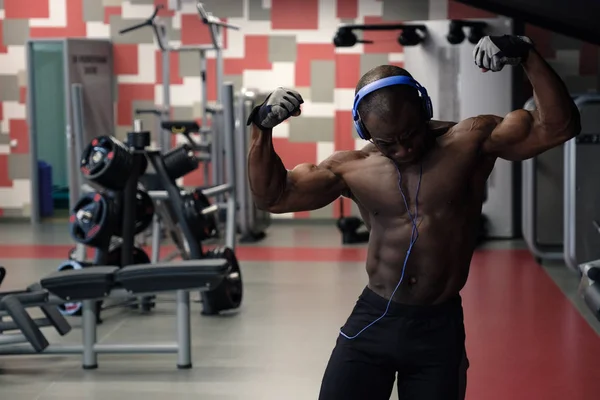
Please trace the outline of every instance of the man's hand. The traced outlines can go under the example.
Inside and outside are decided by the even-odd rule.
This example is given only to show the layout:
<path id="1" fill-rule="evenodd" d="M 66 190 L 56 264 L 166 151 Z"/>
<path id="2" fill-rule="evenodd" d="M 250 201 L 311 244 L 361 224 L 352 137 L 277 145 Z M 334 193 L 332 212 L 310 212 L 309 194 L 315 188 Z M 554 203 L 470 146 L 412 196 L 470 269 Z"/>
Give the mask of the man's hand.
<path id="1" fill-rule="evenodd" d="M 263 103 L 253 109 L 247 121 L 247 125 L 253 123 L 258 126 L 261 130 L 266 130 L 271 129 L 278 125 L 291 116 L 296 116 L 300 115 L 300 105 L 304 102 L 301 96 L 297 91 L 280 87 L 271 93 Z"/>
<path id="2" fill-rule="evenodd" d="M 528 37 L 512 35 L 504 35 L 502 36 L 485 36 L 478 42 L 473 51 L 474 62 L 480 68 L 485 71 L 490 70 L 496 72 L 502 70 L 505 65 L 517 66 L 526 60 L 530 50 L 533 47 L 532 42 Z"/>

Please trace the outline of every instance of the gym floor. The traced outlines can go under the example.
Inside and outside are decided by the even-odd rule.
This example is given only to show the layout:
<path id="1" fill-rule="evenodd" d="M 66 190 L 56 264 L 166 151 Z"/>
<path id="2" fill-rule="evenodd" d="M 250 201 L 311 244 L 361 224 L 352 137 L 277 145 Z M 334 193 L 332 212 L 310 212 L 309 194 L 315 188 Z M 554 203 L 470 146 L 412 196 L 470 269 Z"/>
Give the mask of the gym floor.
<path id="1" fill-rule="evenodd" d="M 303 225 L 283 225 L 276 223 L 269 229 L 267 239 L 255 245 L 241 245 L 238 250 L 244 281 L 244 305 L 237 314 L 217 317 L 200 316 L 201 304 L 192 303 L 193 370 L 176 370 L 176 355 L 99 355 L 99 370 L 87 371 L 80 369 L 80 356 L 0 356 L 0 399 L 12 400 L 121 399 L 178 399 L 231 400 L 236 399 L 285 400 L 316 399 L 324 369 L 338 333 L 366 282 L 364 267 L 365 246 L 342 248 L 337 230 L 333 226 Z M 522 244 L 508 241 L 490 243 L 475 253 L 468 283 L 462 292 L 470 363 L 467 398 L 491 400 L 558 399 L 582 400 L 597 399 L 600 379 L 600 326 L 577 296 L 578 279 L 562 265 L 538 266 Z M 65 224 L 49 223 L 36 230 L 25 224 L 0 224 L 0 265 L 7 267 L 7 276 L 1 290 L 20 289 L 54 271 L 72 246 Z M 175 323 L 174 295 L 166 295 L 151 313 L 144 315 L 133 310 L 113 309 L 104 312 L 98 339 L 103 343 L 168 341 L 173 339 Z M 79 331 L 75 330 L 62 339 L 48 331 L 50 343 L 80 343 Z M 74 317 L 71 321 L 76 328 L 80 321 Z M 395 389 L 391 399 L 398 399 Z"/>

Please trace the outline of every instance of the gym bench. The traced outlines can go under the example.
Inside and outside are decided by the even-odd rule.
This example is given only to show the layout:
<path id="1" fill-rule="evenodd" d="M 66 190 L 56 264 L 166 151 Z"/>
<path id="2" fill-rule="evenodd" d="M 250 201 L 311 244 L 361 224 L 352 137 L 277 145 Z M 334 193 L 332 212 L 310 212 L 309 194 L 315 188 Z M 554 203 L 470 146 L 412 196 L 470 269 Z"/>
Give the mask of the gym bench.
<path id="1" fill-rule="evenodd" d="M 94 369 L 98 367 L 97 354 L 148 354 L 177 353 L 177 367 L 183 369 L 192 368 L 191 353 L 190 290 L 208 290 L 220 283 L 227 273 L 229 263 L 224 259 L 202 259 L 153 264 L 132 265 L 121 268 L 114 266 L 93 266 L 78 270 L 65 270 L 56 272 L 42 279 L 39 284 L 31 285 L 27 291 L 0 293 L 0 315 L 11 315 L 12 322 L 0 322 L 0 332 L 15 329 L 20 330 L 20 334 L 0 334 L 0 355 L 52 354 L 82 354 L 82 369 Z M 132 296 L 147 296 L 170 291 L 177 291 L 177 339 L 175 343 L 157 344 L 97 344 L 97 301 L 109 298 L 128 298 Z M 69 324 L 59 312 L 56 305 L 75 301 L 82 301 L 82 345 L 50 345 L 39 328 L 52 325 L 63 336 L 71 330 Z M 25 308 L 40 307 L 47 317 L 35 320 L 26 313 Z"/>

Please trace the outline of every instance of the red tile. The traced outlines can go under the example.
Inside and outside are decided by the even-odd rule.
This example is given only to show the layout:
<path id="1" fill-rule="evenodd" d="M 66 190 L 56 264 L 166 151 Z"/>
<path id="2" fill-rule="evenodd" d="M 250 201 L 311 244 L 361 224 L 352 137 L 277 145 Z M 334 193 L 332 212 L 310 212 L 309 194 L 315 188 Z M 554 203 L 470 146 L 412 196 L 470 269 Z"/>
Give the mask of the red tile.
<path id="1" fill-rule="evenodd" d="M 245 45 L 244 58 L 230 58 L 224 60 L 224 74 L 229 75 L 242 75 L 244 70 L 269 70 L 273 67 L 269 59 L 269 36 L 265 35 L 247 35 L 244 39 Z"/>
<path id="2" fill-rule="evenodd" d="M 4 120 L 3 119 L 3 102 L 0 101 L 0 121 Z"/>
<path id="3" fill-rule="evenodd" d="M 4 3 L 5 19 L 19 19 L 42 18 L 49 18 L 49 0 L 5 0 Z"/>
<path id="4" fill-rule="evenodd" d="M 159 11 L 158 16 L 163 17 L 171 17 L 175 15 L 175 11 L 169 9 L 169 0 L 154 0 L 154 4 L 155 6 L 162 5 L 163 9 Z"/>
<path id="5" fill-rule="evenodd" d="M 30 37 L 34 38 L 47 37 L 86 37 L 87 33 L 86 24 L 82 17 L 83 15 L 83 0 L 68 0 L 67 15 L 67 27 L 52 28 L 42 27 L 34 28 L 30 28 Z M 30 7 L 31 1 L 23 2 L 23 3 Z"/>
<path id="6" fill-rule="evenodd" d="M 597 75 L 599 71 L 599 61 L 600 53 L 599 51 L 600 47 L 596 45 L 585 42 L 583 42 L 580 52 L 580 75 Z"/>
<path id="7" fill-rule="evenodd" d="M 183 84 L 183 79 L 179 73 L 179 53 L 175 52 L 169 52 L 170 63 L 169 68 L 170 80 L 170 84 Z M 163 71 L 162 52 L 159 50 L 155 50 L 156 74 L 156 84 L 162 84 L 163 82 L 162 75 Z"/>
<path id="8" fill-rule="evenodd" d="M 19 103 L 22 104 L 26 104 L 27 92 L 27 88 L 25 87 L 21 87 L 19 88 L 20 96 Z"/>
<path id="9" fill-rule="evenodd" d="M 286 168 L 291 169 L 300 164 L 307 163 L 316 163 L 316 143 L 290 142 L 285 138 L 273 138 L 273 144 L 276 151 L 281 158 Z"/>
<path id="10" fill-rule="evenodd" d="M 122 7 L 118 6 L 107 6 L 105 7 L 104 8 L 104 23 L 106 24 L 110 24 L 110 17 L 114 15 L 119 17 L 122 13 Z"/>
<path id="11" fill-rule="evenodd" d="M 210 32 L 207 25 L 202 22 L 197 14 L 181 14 L 181 43 L 184 45 L 212 44 Z M 223 48 L 228 48 L 228 35 L 227 30 L 223 30 Z M 222 17 L 222 19 L 225 23 L 228 20 Z"/>
<path id="12" fill-rule="evenodd" d="M 114 75 L 138 75 L 138 56 L 139 58 L 138 49 L 138 45 L 134 44 L 123 44 L 113 43 L 113 51 Z"/>
<path id="13" fill-rule="evenodd" d="M 305 30 L 318 29 L 318 16 L 319 0 L 274 0 L 271 6 L 271 29 L 290 29 Z"/>
<path id="14" fill-rule="evenodd" d="M 356 19 L 358 16 L 358 0 L 337 0 L 337 18 L 344 19 Z"/>
<path id="15" fill-rule="evenodd" d="M 183 181 L 183 185 L 186 187 L 199 187 L 208 186 L 208 185 L 212 179 L 212 164 L 209 163 L 208 167 L 209 181 L 205 183 L 204 176 L 204 165 L 201 163 L 198 168 L 198 169 L 184 176 Z"/>
<path id="16" fill-rule="evenodd" d="M 11 140 L 17 140 L 17 146 L 11 148 L 11 153 L 18 154 L 25 154 L 29 153 L 29 138 L 28 125 L 25 119 L 10 119 L 9 122 L 9 136 Z"/>
<path id="17" fill-rule="evenodd" d="M 533 25 L 527 24 L 525 26 L 525 35 L 529 37 L 535 43 L 536 49 L 542 56 L 546 58 L 553 59 L 556 57 L 556 53 L 553 47 L 552 42 L 552 36 L 554 33 L 545 29 Z"/>
<path id="18" fill-rule="evenodd" d="M 13 186 L 12 182 L 9 178 L 8 164 L 8 154 L 0 154 L 0 187 L 11 187 Z"/>
<path id="19" fill-rule="evenodd" d="M 311 87 L 311 61 L 316 60 L 335 60 L 334 44 L 309 44 L 299 43 L 297 46 L 296 71 L 295 72 L 295 85 L 299 87 Z"/>
<path id="20" fill-rule="evenodd" d="M 335 54 L 336 68 L 336 79 L 335 88 L 355 89 L 357 83 L 360 78 L 360 54 Z"/>
<path id="21" fill-rule="evenodd" d="M 352 134 L 354 127 L 352 115 L 352 111 L 336 111 L 335 118 L 335 135 L 334 139 L 335 145 L 335 151 L 350 150 L 354 150 L 355 144 Z"/>
<path id="22" fill-rule="evenodd" d="M 133 114 L 132 105 L 132 101 L 137 100 L 141 100 L 154 101 L 154 97 L 155 93 L 154 84 L 130 84 L 120 83 L 118 87 L 117 123 L 120 126 L 131 126 Z"/>
<path id="23" fill-rule="evenodd" d="M 478 18 L 495 18 L 496 14 L 483 10 L 460 3 L 453 0 L 449 0 L 448 5 L 448 19 L 455 19 Z"/>
<path id="24" fill-rule="evenodd" d="M 4 44 L 3 33 L 3 20 L 0 20 L 0 54 L 8 53 L 7 52 L 7 48 Z"/>
<path id="25" fill-rule="evenodd" d="M 397 40 L 401 32 L 400 30 L 396 31 L 364 31 L 363 38 L 365 40 L 370 40 L 375 43 L 369 44 L 364 44 L 364 53 L 370 54 L 379 53 L 399 53 L 403 51 L 403 46 L 400 45 Z M 403 21 L 384 21 L 381 17 L 371 16 L 367 16 L 363 19 L 365 24 L 385 24 L 400 23 Z"/>

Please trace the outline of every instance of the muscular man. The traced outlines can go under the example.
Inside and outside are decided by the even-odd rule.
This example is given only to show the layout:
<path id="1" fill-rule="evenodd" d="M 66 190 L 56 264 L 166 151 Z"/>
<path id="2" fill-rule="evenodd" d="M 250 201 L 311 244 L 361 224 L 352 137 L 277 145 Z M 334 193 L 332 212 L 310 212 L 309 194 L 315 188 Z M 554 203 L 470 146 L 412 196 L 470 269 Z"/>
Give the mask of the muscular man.
<path id="1" fill-rule="evenodd" d="M 302 99 L 294 90 L 280 88 L 274 91 L 264 103 L 253 111 L 247 123 L 253 123 L 251 148 L 249 154 L 249 179 L 254 199 L 260 208 L 277 213 L 319 209 L 343 195 L 356 202 L 370 232 L 366 267 L 369 281 L 340 333 L 323 378 L 320 394 L 322 400 L 388 400 L 397 374 L 398 391 L 402 400 L 464 399 L 467 365 L 462 307 L 459 292 L 465 284 L 475 246 L 486 181 L 497 158 L 516 161 L 533 157 L 574 137 L 580 130 L 579 114 L 563 82 L 535 50 L 528 38 L 513 36 L 487 36 L 477 44 L 474 51 L 475 64 L 483 70 L 499 71 L 506 65 L 522 65 L 534 89 L 537 111 L 516 110 L 505 116 L 481 115 L 456 123 L 431 120 L 431 107 L 425 90 L 404 69 L 386 65 L 377 67 L 366 73 L 358 82 L 353 114 L 358 134 L 369 142 L 362 150 L 337 152 L 318 165 L 302 164 L 288 171 L 273 148 L 271 129 L 291 115 L 299 116 Z M 482 87 L 481 96 L 494 96 L 493 92 Z"/>

